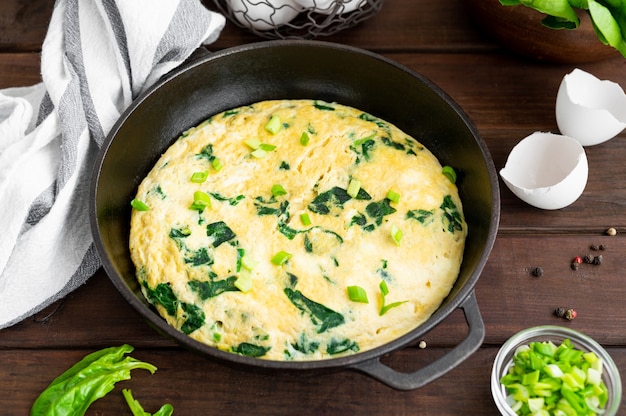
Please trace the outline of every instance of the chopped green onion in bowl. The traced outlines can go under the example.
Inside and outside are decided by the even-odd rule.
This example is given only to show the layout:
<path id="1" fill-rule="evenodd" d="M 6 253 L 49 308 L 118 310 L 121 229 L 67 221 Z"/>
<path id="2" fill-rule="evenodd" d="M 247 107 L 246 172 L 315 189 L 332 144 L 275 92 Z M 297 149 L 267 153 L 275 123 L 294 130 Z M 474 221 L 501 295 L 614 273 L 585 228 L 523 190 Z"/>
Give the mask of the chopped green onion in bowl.
<path id="1" fill-rule="evenodd" d="M 619 409 L 622 394 L 621 379 L 616 365 L 606 350 L 590 337 L 569 328 L 557 326 L 540 326 L 521 331 L 509 339 L 498 352 L 493 365 L 491 379 L 491 387 L 494 400 L 501 413 L 508 416 L 527 415 L 566 415 L 616 415 Z"/>

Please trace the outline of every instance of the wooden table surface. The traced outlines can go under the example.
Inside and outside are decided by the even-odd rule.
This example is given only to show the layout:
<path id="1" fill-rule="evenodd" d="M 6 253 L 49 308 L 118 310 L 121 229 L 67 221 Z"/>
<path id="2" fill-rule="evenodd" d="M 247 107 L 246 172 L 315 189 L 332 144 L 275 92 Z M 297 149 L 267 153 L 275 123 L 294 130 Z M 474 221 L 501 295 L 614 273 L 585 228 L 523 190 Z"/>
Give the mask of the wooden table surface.
<path id="1" fill-rule="evenodd" d="M 275 415 L 358 415 L 497 415 L 490 391 L 490 368 L 499 347 L 514 333 L 528 327 L 546 324 L 564 325 L 586 333 L 605 346 L 619 367 L 623 378 L 626 374 L 626 229 L 626 132 L 621 135 L 606 143 L 586 149 L 589 163 L 589 180 L 583 196 L 568 208 L 555 211 L 538 210 L 520 201 L 501 183 L 501 220 L 496 244 L 474 289 L 487 332 L 483 344 L 472 356 L 430 384 L 412 391 L 397 391 L 363 374 L 345 370 L 322 374 L 261 373 L 232 368 L 185 350 L 153 331 L 123 299 L 102 271 L 64 299 L 17 325 L 0 331 L 0 414 L 26 415 L 37 395 L 57 376 L 89 352 L 127 342 L 136 348 L 132 355 L 159 367 L 154 375 L 135 369 L 130 380 L 119 383 L 114 391 L 91 406 L 88 415 L 129 415 L 120 389 L 129 387 L 147 410 L 154 411 L 166 401 L 174 405 L 176 415 L 217 415 L 240 414 Z M 462 0 L 387 0 L 379 14 L 358 26 L 325 39 L 369 49 L 400 62 L 430 78 L 459 103 L 473 121 L 490 149 L 497 170 L 501 169 L 511 148 L 522 138 L 535 131 L 558 131 L 554 114 L 556 92 L 563 77 L 577 66 L 603 79 L 610 79 L 626 87 L 626 60 L 619 57 L 601 62 L 577 65 L 546 63 L 524 59 L 501 48 L 472 23 Z M 31 85 L 39 82 L 39 54 L 54 0 L 2 0 L 0 10 L 0 88 Z M 438 358 L 464 339 L 468 329 L 462 311 L 456 310 L 424 337 L 426 349 L 411 347 L 391 354 L 383 360 L 399 371 L 414 371 Z M 229 23 L 212 50 L 262 40 Z M 587 254 L 592 244 L 606 244 L 602 265 L 570 270 L 572 257 Z M 579 315 L 569 322 L 552 314 L 557 306 L 574 307 Z M 542 266 L 544 275 L 535 279 L 529 271 Z M 618 229 L 615 237 L 604 234 L 609 227 Z M 626 401 L 620 409 L 626 415 Z"/>

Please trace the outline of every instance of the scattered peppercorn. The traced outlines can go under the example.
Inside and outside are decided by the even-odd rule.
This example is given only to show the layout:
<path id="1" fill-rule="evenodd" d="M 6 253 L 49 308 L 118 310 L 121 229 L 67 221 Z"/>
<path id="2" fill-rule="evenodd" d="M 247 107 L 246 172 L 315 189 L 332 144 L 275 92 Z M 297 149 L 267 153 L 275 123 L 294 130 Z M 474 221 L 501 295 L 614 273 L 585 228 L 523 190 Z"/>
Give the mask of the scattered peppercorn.
<path id="1" fill-rule="evenodd" d="M 425 349 L 427 345 L 425 341 L 423 340 L 421 340 L 418 345 L 419 348 L 421 349 Z"/>
<path id="2" fill-rule="evenodd" d="M 575 258 L 574 256 L 573 262 L 576 263 L 580 264 L 584 261 L 583 260 L 580 256 L 576 256 Z"/>
<path id="3" fill-rule="evenodd" d="M 591 250 L 593 251 L 597 251 L 599 250 L 599 246 L 596 244 L 592 244 L 590 247 Z"/>
<path id="4" fill-rule="evenodd" d="M 575 262 L 572 262 L 570 266 L 572 270 L 578 270 L 579 266 L 579 263 Z"/>
<path id="5" fill-rule="evenodd" d="M 593 258 L 592 264 L 596 265 L 600 265 L 602 263 L 603 257 L 602 255 L 598 255 Z"/>
<path id="6" fill-rule="evenodd" d="M 606 230 L 606 234 L 610 236 L 615 236 L 617 234 L 617 230 L 615 228 L 611 227 Z"/>
<path id="7" fill-rule="evenodd" d="M 588 264 L 592 264 L 594 260 L 594 256 L 590 254 L 586 254 L 584 258 L 584 263 Z"/>
<path id="8" fill-rule="evenodd" d="M 603 251 L 606 250 L 606 246 L 605 244 L 601 244 L 599 247 L 599 249 Z"/>
<path id="9" fill-rule="evenodd" d="M 565 319 L 570 320 L 576 319 L 577 313 L 574 309 L 569 308 L 571 309 L 567 309 L 565 313 Z"/>
<path id="10" fill-rule="evenodd" d="M 537 277 L 541 277 L 543 274 L 543 269 L 540 267 L 535 267 L 531 272 L 532 276 Z"/>
<path id="11" fill-rule="evenodd" d="M 569 320 L 574 320 L 577 316 L 577 312 L 572 308 L 557 307 L 556 309 L 555 307 L 554 313 L 557 317 L 562 318 Z"/>
<path id="12" fill-rule="evenodd" d="M 565 316 L 566 310 L 566 309 L 562 307 L 559 307 L 554 310 L 556 316 L 561 318 Z"/>

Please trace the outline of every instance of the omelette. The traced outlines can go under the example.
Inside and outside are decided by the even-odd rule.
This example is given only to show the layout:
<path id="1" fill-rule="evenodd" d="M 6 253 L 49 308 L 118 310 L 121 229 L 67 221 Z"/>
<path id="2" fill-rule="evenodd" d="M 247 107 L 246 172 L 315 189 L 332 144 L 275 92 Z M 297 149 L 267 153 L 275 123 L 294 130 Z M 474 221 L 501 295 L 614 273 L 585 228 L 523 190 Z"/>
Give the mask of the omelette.
<path id="1" fill-rule="evenodd" d="M 450 291 L 459 275 L 467 232 L 453 168 L 442 165 L 427 148 L 389 122 L 343 104 L 304 99 L 265 101 L 219 113 L 183 133 L 164 153 L 140 185 L 132 202 L 129 248 L 143 294 L 169 324 L 198 341 L 235 354 L 278 361 L 327 359 L 369 350 L 389 342 L 416 328 L 433 314 Z"/>

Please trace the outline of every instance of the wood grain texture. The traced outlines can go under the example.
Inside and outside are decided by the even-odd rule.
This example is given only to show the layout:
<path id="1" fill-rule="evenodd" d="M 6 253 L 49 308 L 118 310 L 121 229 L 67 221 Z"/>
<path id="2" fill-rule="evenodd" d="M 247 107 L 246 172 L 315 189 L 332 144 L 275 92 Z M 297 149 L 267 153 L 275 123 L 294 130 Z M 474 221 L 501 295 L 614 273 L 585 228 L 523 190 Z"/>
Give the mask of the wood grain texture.
<path id="1" fill-rule="evenodd" d="M 0 414 L 26 415 L 36 396 L 58 375 L 88 353 L 100 348 L 128 343 L 137 347 L 132 355 L 160 367 L 154 375 L 139 370 L 89 410 L 88 415 L 129 415 L 120 390 L 128 387 L 150 412 L 167 402 L 173 403 L 176 415 L 219 415 L 242 414 L 277 415 L 363 415 L 497 415 L 489 384 L 492 361 L 500 345 L 515 332 L 534 325 L 558 324 L 582 331 L 605 345 L 626 377 L 626 269 L 623 261 L 626 250 L 626 187 L 625 183 L 626 131 L 614 140 L 586 149 L 589 165 L 589 180 L 583 196 L 571 206 L 557 211 L 540 211 L 521 202 L 500 181 L 502 202 L 500 227 L 494 249 L 474 289 L 487 333 L 482 347 L 467 360 L 427 386 L 408 392 L 396 391 L 358 372 L 347 370 L 318 374 L 263 373 L 229 367 L 181 348 L 152 329 L 113 287 L 103 270 L 70 295 L 17 325 L 0 331 Z M 504 166 L 508 153 L 519 140 L 535 131 L 557 131 L 554 110 L 556 92 L 563 76 L 574 69 L 575 65 L 538 62 L 514 55 L 484 34 L 469 17 L 463 0 L 387 0 L 378 15 L 350 30 L 323 39 L 364 48 L 383 54 L 432 80 L 463 108 L 487 144 L 497 171 Z M 40 82 L 40 52 L 55 1 L 6 0 L 0 3 L 0 88 L 27 86 Z M 401 371 L 415 371 L 445 354 L 467 336 L 468 328 L 462 312 L 458 309 L 411 345 L 382 358 L 384 362 Z M 610 79 L 626 87 L 626 60 L 619 58 L 576 66 L 604 79 Z M 261 40 L 229 23 L 211 51 Z M 574 256 L 603 255 L 602 265 L 582 265 L 576 272 L 569 267 Z M 576 308 L 579 317 L 569 322 L 555 316 L 553 310 L 559 306 Z M 606 244 L 603 252 L 592 252 L 591 244 Z M 544 269 L 541 278 L 530 275 L 535 266 Z M 618 228 L 617 237 L 604 235 L 608 227 Z M 425 350 L 415 346 L 422 339 L 428 345 Z M 621 411 L 626 414 L 626 403 L 622 403 Z"/>

